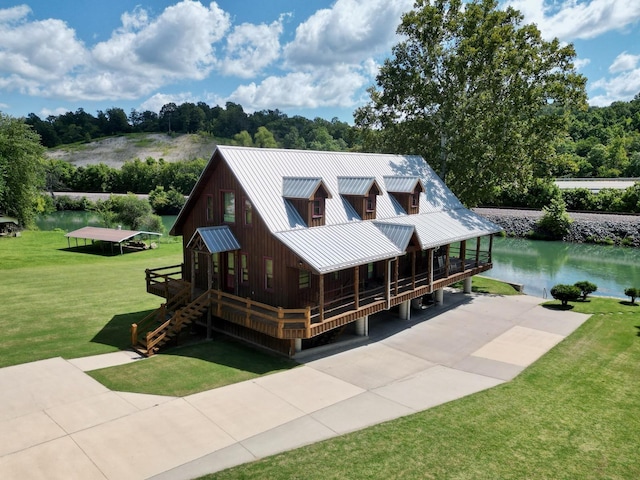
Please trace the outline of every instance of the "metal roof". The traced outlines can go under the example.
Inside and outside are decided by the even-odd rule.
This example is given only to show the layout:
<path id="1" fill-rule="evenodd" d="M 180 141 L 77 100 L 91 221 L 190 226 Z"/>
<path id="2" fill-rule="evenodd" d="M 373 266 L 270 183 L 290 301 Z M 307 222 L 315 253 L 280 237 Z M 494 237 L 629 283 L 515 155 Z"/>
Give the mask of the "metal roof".
<path id="1" fill-rule="evenodd" d="M 342 195 L 364 196 L 368 195 L 372 187 L 375 185 L 379 193 L 380 189 L 374 177 L 349 177 L 339 176 L 337 178 L 338 192 Z"/>
<path id="2" fill-rule="evenodd" d="M 278 232 L 274 235 L 294 252 L 308 265 L 321 274 L 328 273 L 350 267 L 404 255 L 404 250 L 395 245 L 386 235 L 371 222 L 357 222 L 344 224 Z"/>
<path id="3" fill-rule="evenodd" d="M 0 223 L 13 223 L 17 225 L 19 224 L 18 220 L 14 218 L 6 216 L 0 216 Z"/>
<path id="4" fill-rule="evenodd" d="M 161 233 L 135 230 L 126 230 L 87 226 L 65 234 L 65 237 L 72 238 L 76 238 L 106 241 L 116 243 L 120 243 L 136 236 L 140 234 L 144 234 L 161 236 Z"/>
<path id="5" fill-rule="evenodd" d="M 577 178 L 569 179 L 557 178 L 554 183 L 562 190 L 565 190 L 583 188 L 587 189 L 594 193 L 597 193 L 601 190 L 606 188 L 623 190 L 633 186 L 640 181 L 638 178 Z"/>
<path id="6" fill-rule="evenodd" d="M 283 191 L 282 196 L 289 199 L 311 199 L 322 184 L 322 178 L 298 177 L 284 177 L 282 180 Z"/>
<path id="7" fill-rule="evenodd" d="M 238 250 L 241 248 L 239 243 L 227 225 L 223 226 L 203 227 L 197 229 L 194 233 L 187 246 L 188 249 L 199 235 L 205 244 L 210 253 L 217 253 Z"/>
<path id="8" fill-rule="evenodd" d="M 401 250 L 405 251 L 415 231 L 415 227 L 412 225 L 397 224 L 389 223 L 373 222 L 375 226 Z"/>
<path id="9" fill-rule="evenodd" d="M 384 181 L 385 187 L 388 192 L 395 193 L 413 193 L 418 185 L 420 188 L 423 192 L 424 190 L 419 178 L 415 176 L 384 176 Z"/>

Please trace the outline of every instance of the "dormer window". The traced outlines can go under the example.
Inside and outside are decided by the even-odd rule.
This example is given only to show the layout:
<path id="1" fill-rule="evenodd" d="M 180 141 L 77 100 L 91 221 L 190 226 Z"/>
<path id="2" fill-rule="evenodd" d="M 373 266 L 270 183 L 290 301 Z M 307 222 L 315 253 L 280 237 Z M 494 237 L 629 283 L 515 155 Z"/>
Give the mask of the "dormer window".
<path id="1" fill-rule="evenodd" d="M 372 220 L 376 218 L 376 213 L 377 197 L 381 191 L 374 177 L 338 177 L 338 189 L 343 198 L 348 201 L 362 220 Z"/>
<path id="2" fill-rule="evenodd" d="M 297 211 L 309 227 L 325 225 L 325 200 L 332 197 L 322 179 L 318 177 L 283 177 L 283 196 Z"/>
<path id="3" fill-rule="evenodd" d="M 386 191 L 395 198 L 405 211 L 409 214 L 419 214 L 420 194 L 425 191 L 422 182 L 419 177 L 411 176 L 384 176 Z"/>

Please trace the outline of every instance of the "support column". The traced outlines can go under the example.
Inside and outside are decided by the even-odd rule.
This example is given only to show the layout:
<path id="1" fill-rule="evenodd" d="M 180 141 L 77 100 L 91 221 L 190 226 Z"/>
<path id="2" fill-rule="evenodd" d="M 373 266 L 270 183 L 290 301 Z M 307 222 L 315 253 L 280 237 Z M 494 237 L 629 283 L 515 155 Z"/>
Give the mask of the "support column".
<path id="1" fill-rule="evenodd" d="M 359 296 L 360 280 L 359 278 L 360 266 L 356 266 L 354 269 L 354 309 L 357 310 L 359 309 Z"/>
<path id="2" fill-rule="evenodd" d="M 434 301 L 439 304 L 442 304 L 444 299 L 444 289 L 441 288 L 434 291 Z"/>
<path id="3" fill-rule="evenodd" d="M 211 292 L 212 288 L 213 262 L 212 255 L 208 255 L 207 258 L 208 259 L 207 266 L 208 288 L 207 296 L 208 300 L 207 317 L 207 322 L 206 339 L 209 340 L 212 338 L 212 326 L 211 303 Z"/>
<path id="4" fill-rule="evenodd" d="M 464 279 L 463 289 L 463 293 L 468 294 L 472 293 L 472 277 L 469 277 Z"/>
<path id="5" fill-rule="evenodd" d="M 190 299 L 196 298 L 195 297 L 195 292 L 196 274 L 195 270 L 196 258 L 197 253 L 193 250 L 191 252 L 191 295 Z"/>
<path id="6" fill-rule="evenodd" d="M 391 292 L 390 288 L 391 276 L 391 264 L 389 259 L 385 259 L 385 273 L 384 277 L 385 289 L 385 297 L 387 304 L 385 309 L 390 309 L 390 300 Z"/>
<path id="7" fill-rule="evenodd" d="M 320 322 L 324 322 L 324 301 L 325 303 L 324 295 L 325 297 L 324 288 L 324 276 L 322 273 L 319 278 L 319 316 Z"/>
<path id="8" fill-rule="evenodd" d="M 356 326 L 356 334 L 359 336 L 368 336 L 368 316 L 365 316 L 360 318 L 356 319 L 356 323 L 355 328 Z"/>
<path id="9" fill-rule="evenodd" d="M 476 246 L 475 265 L 476 268 L 480 266 L 480 257 L 481 241 L 481 237 L 477 237 Z"/>
<path id="10" fill-rule="evenodd" d="M 410 320 L 411 306 L 411 300 L 407 300 L 399 304 L 399 314 L 401 319 L 406 320 Z"/>
<path id="11" fill-rule="evenodd" d="M 296 353 L 301 351 L 302 349 L 302 339 L 298 338 L 296 338 L 295 340 L 294 338 L 295 346 L 295 351 Z"/>

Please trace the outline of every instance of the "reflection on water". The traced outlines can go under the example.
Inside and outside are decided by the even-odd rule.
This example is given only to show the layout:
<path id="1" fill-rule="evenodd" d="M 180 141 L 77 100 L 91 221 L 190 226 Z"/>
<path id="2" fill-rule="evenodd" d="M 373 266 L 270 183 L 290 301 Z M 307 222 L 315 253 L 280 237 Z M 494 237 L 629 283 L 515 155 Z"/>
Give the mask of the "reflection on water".
<path id="1" fill-rule="evenodd" d="M 631 286 L 640 287 L 640 249 L 622 247 L 538 241 L 510 238 L 495 238 L 493 250 L 493 269 L 485 274 L 490 277 L 523 284 L 525 293 L 536 296 L 548 295 L 552 286 L 559 283 L 572 284 L 581 280 L 587 280 L 598 285 L 598 290 L 594 295 L 624 297 L 624 289 Z"/>
<path id="2" fill-rule="evenodd" d="M 100 217 L 93 212 L 81 211 L 59 211 L 45 215 L 41 215 L 36 218 L 36 225 L 41 230 L 49 231 L 57 228 L 69 232 L 87 226 L 101 226 Z M 174 222 L 177 217 L 176 215 L 161 216 L 165 230 L 165 235 L 167 235 Z"/>

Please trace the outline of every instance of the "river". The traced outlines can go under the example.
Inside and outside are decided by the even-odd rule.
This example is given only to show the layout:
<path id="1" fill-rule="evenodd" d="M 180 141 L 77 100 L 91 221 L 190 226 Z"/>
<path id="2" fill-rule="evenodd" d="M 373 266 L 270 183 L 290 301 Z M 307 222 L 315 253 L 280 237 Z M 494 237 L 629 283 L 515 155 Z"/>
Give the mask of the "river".
<path id="1" fill-rule="evenodd" d="M 493 247 L 493 269 L 483 275 L 493 278 L 524 285 L 524 292 L 532 296 L 547 297 L 552 286 L 559 283 L 573 284 L 578 281 L 587 280 L 599 286 L 596 295 L 624 298 L 624 289 L 630 287 L 640 287 L 640 249 L 633 248 L 557 242 L 548 242 L 495 237 Z M 65 211 L 39 217 L 36 223 L 41 230 L 51 230 L 55 228 L 71 231 L 87 225 L 100 226 L 99 217 L 92 212 L 76 211 Z M 177 216 L 162 216 L 166 236 Z"/>
<path id="2" fill-rule="evenodd" d="M 624 298 L 624 289 L 630 287 L 640 287 L 640 249 L 600 245 L 537 241 L 513 238 L 495 238 L 493 246 L 493 269 L 483 274 L 492 278 L 523 284 L 525 293 L 534 296 L 550 298 L 550 288 L 559 283 L 572 284 L 578 281 L 587 280 L 597 285 L 598 289 L 595 295 Z"/>

